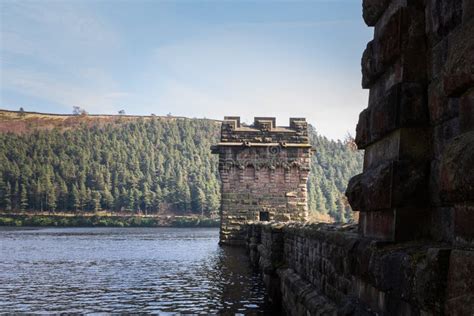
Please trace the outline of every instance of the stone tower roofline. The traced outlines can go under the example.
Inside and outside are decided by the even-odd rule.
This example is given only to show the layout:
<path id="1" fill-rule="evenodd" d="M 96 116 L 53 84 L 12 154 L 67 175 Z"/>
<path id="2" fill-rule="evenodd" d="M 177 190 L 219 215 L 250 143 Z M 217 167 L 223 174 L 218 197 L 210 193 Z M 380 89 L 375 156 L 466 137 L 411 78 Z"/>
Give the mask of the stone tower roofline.
<path id="1" fill-rule="evenodd" d="M 276 121 L 275 117 L 255 117 L 253 124 L 249 126 L 241 124 L 239 116 L 226 116 L 221 126 L 221 137 L 220 141 L 216 146 L 212 146 L 212 151 L 218 154 L 219 148 L 226 147 L 262 147 L 275 146 L 291 148 L 311 148 L 308 135 L 308 125 L 305 118 L 290 118 L 289 122 L 289 126 L 276 126 Z"/>
<path id="2" fill-rule="evenodd" d="M 276 117 L 254 117 L 254 121 L 252 125 L 248 126 L 242 125 L 239 116 L 225 116 L 222 124 L 230 127 L 232 130 L 237 132 L 242 131 L 242 132 L 249 131 L 276 132 L 289 132 L 302 131 L 303 129 L 307 129 L 307 123 L 305 118 L 289 118 L 289 126 L 276 126 Z"/>

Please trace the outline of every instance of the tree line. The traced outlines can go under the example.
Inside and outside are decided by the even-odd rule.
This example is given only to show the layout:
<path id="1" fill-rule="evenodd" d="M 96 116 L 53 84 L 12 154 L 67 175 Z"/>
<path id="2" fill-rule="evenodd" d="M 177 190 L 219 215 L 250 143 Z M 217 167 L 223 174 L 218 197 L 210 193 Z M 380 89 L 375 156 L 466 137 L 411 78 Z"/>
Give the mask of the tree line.
<path id="1" fill-rule="evenodd" d="M 208 149 L 218 141 L 220 126 L 216 121 L 197 119 L 166 119 L 153 117 L 148 119 L 140 119 L 91 127 L 85 126 L 67 130 L 60 129 L 36 131 L 26 134 L 0 133 L 0 210 L 87 212 L 105 210 L 115 212 L 193 214 L 217 215 L 220 202 L 220 188 L 218 178 L 218 159 Z M 345 189 L 349 178 L 361 170 L 362 154 L 350 149 L 345 143 L 332 141 L 320 136 L 310 127 L 311 142 L 317 150 L 313 158 L 308 188 L 310 209 L 330 216 L 339 221 L 346 221 L 351 218 L 350 209 L 342 193 Z"/>
<path id="2" fill-rule="evenodd" d="M 312 126 L 309 126 L 310 143 L 316 151 L 312 157 L 311 170 L 308 182 L 308 206 L 310 210 L 316 211 L 322 214 L 327 214 L 336 221 L 341 222 L 347 222 L 352 220 L 353 216 L 352 210 L 344 194 L 350 178 L 362 171 L 363 163 L 363 152 L 357 150 L 353 142 L 349 137 L 344 141 L 339 141 L 328 140 L 325 136 L 320 136 Z"/>
<path id="3" fill-rule="evenodd" d="M 84 127 L 68 130 L 37 131 L 26 135 L 19 135 L 10 133 L 0 135 L 0 176 L 1 208 L 6 210 L 91 211 L 105 210 L 139 212 L 149 212 L 168 211 L 176 213 L 194 212 L 199 213 L 211 213 L 219 208 L 219 184 L 217 180 L 217 158 L 212 156 L 209 150 L 210 145 L 218 138 L 218 125 L 207 120 L 166 120 L 153 118 L 118 124 L 109 124 L 104 127 Z"/>

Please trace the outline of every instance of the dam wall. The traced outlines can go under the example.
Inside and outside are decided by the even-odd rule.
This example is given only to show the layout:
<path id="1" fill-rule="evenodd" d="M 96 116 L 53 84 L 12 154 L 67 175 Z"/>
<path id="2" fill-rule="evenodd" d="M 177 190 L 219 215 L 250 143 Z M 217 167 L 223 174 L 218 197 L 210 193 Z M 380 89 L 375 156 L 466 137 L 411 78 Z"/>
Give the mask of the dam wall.
<path id="1" fill-rule="evenodd" d="M 472 293 L 473 277 L 470 273 L 474 268 L 474 251 L 455 249 L 446 244 L 434 242 L 418 241 L 402 243 L 393 243 L 360 237 L 356 226 L 346 226 L 326 224 L 284 223 L 256 223 L 247 225 L 247 245 L 251 262 L 256 269 L 260 270 L 273 304 L 279 304 L 286 315 L 472 315 L 474 308 L 473 301 L 466 300 Z M 450 298 L 463 296 L 463 304 L 459 304 L 459 300 Z"/>

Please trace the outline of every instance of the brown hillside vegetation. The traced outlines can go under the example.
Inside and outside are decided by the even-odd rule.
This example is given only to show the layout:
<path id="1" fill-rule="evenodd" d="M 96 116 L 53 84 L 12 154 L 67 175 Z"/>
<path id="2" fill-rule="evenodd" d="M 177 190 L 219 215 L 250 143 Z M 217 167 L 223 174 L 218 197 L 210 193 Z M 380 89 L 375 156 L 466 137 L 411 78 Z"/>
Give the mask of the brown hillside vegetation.
<path id="1" fill-rule="evenodd" d="M 165 120 L 188 119 L 184 117 L 172 116 L 149 116 L 127 115 L 112 115 L 90 114 L 79 115 L 67 114 L 58 114 L 34 112 L 24 112 L 5 110 L 0 109 L 0 133 L 6 133 L 10 132 L 20 134 L 31 132 L 37 130 L 49 130 L 57 128 L 63 130 L 71 129 L 86 125 L 90 127 L 93 126 L 103 125 L 111 123 L 116 124 L 128 121 L 133 121 L 141 118 L 146 120 L 154 117 L 160 119 Z"/>

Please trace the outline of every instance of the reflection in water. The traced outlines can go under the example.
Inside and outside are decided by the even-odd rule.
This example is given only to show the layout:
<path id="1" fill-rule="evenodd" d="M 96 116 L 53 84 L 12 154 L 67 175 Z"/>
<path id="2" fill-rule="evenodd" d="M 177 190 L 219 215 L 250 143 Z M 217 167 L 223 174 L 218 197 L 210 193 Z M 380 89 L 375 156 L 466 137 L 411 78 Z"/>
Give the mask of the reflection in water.
<path id="1" fill-rule="evenodd" d="M 218 246 L 218 229 L 134 228 L 65 228 L 32 230 L 0 229 L 0 312 L 116 312 L 139 311 L 164 314 L 185 313 L 255 314 L 269 312 L 269 307 L 266 303 L 266 294 L 259 275 L 253 272 L 243 249 L 223 247 Z"/>

